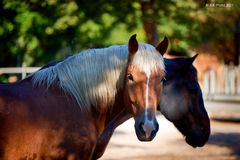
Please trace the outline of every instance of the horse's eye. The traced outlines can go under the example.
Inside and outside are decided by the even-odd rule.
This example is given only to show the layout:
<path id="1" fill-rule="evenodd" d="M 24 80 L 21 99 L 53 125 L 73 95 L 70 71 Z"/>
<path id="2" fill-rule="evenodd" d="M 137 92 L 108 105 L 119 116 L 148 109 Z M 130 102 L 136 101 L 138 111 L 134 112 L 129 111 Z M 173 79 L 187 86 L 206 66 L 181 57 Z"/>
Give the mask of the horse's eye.
<path id="1" fill-rule="evenodd" d="M 128 80 L 133 81 L 134 81 L 133 77 L 130 73 L 129 75 L 127 75 Z"/>

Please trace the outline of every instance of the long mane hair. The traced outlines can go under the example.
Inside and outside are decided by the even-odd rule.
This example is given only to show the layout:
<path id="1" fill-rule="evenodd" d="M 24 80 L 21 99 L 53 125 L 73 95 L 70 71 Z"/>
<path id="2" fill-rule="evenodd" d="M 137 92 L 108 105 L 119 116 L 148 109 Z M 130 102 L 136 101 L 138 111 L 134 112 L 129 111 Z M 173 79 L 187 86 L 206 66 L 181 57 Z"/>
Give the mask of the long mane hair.
<path id="1" fill-rule="evenodd" d="M 117 45 L 115 46 L 111 46 L 107 48 L 95 49 L 91 49 L 83 51 L 78 54 L 71 56 L 60 62 L 55 65 L 42 69 L 36 72 L 32 75 L 33 85 L 34 87 L 45 86 L 47 90 L 56 80 L 57 80 L 61 89 L 66 93 L 71 94 L 77 102 L 80 108 L 84 110 L 89 110 L 89 106 L 97 106 L 97 103 L 100 101 L 108 106 L 113 104 L 116 94 L 119 89 L 123 87 L 124 83 L 124 78 L 127 65 L 128 55 L 128 45 Z M 153 46 L 146 44 L 141 44 L 134 58 L 135 59 L 134 64 L 135 66 L 144 71 L 147 65 L 154 70 L 159 68 L 164 69 L 163 58 L 156 50 Z"/>

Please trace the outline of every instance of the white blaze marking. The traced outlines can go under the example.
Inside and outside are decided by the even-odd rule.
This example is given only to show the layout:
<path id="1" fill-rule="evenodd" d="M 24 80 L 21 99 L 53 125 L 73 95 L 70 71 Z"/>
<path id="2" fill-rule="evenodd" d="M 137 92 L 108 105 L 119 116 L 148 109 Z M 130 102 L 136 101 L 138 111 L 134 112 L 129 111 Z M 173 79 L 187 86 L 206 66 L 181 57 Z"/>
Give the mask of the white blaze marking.
<path id="1" fill-rule="evenodd" d="M 146 101 L 145 108 L 144 123 L 142 127 L 143 127 L 143 129 L 145 132 L 146 137 L 148 138 L 150 137 L 152 132 L 155 128 L 154 126 L 153 119 L 149 120 L 148 117 L 148 112 L 149 100 L 148 102 L 149 96 L 149 83 L 151 72 L 150 67 L 148 67 L 146 71 L 147 80 L 146 83 Z"/>
<path id="2" fill-rule="evenodd" d="M 146 85 L 146 95 L 145 99 L 146 97 L 145 111 L 145 120 L 146 122 L 148 109 L 149 101 L 148 103 L 149 91 L 149 81 L 151 73 L 151 71 L 149 67 L 148 68 L 146 71 L 147 80 Z"/>

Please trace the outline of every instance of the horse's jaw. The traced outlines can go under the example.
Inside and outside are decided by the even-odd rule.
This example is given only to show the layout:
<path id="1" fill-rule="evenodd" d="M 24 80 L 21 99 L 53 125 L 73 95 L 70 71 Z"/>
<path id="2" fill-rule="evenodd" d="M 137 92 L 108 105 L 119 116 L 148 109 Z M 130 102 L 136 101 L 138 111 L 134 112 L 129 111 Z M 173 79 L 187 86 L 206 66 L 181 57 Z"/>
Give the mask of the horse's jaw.
<path id="1" fill-rule="evenodd" d="M 209 138 L 210 132 L 203 130 L 195 130 L 193 131 L 185 137 L 185 141 L 194 148 L 199 147 L 203 147 L 205 145 Z"/>

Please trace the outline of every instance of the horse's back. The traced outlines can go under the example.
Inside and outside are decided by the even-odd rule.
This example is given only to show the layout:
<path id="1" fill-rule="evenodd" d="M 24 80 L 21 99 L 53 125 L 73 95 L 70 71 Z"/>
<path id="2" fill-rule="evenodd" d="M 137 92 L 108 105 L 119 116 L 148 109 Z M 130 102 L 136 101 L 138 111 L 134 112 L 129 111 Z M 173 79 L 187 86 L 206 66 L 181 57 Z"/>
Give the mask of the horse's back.
<path id="1" fill-rule="evenodd" d="M 95 139 L 96 137 L 94 127 L 83 121 L 86 120 L 90 120 L 89 116 L 83 116 L 81 120 L 81 113 L 74 107 L 68 104 L 70 100 L 64 100 L 64 97 L 60 94 L 51 93 L 42 95 L 33 90 L 28 83 L 20 83 L 18 84 L 1 84 L 0 87 L 0 159 L 6 160 L 17 159 L 66 159 L 70 157 L 76 158 L 87 156 L 85 157 L 90 157 L 92 153 L 88 148 L 93 148 Z M 92 134 L 89 134 L 90 130 L 88 129 L 92 129 Z M 55 99 L 50 98 L 55 96 Z"/>
<path id="2" fill-rule="evenodd" d="M 4 91 L 1 91 L 2 85 L 1 83 L 0 85 L 0 117 L 6 114 L 7 114 L 7 103 L 5 97 L 4 97 L 2 92 Z"/>

